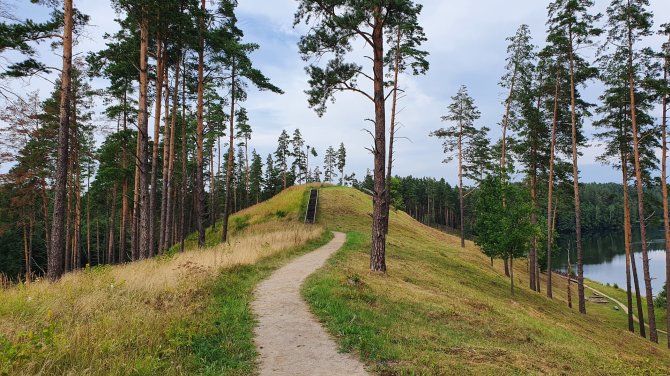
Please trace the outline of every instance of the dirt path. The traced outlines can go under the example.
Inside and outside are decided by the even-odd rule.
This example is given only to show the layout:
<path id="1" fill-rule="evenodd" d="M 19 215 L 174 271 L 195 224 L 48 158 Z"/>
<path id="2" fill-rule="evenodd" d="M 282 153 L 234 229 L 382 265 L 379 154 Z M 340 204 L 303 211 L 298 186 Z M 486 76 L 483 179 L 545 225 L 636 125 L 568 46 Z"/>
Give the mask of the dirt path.
<path id="1" fill-rule="evenodd" d="M 590 286 L 585 283 L 584 286 L 586 289 L 590 290 L 603 297 L 611 301 L 619 306 L 623 310 L 625 314 L 628 314 L 628 310 L 627 305 L 610 296 L 609 296 L 602 292 Z M 657 328 L 657 331 L 666 335 L 669 334 L 665 331 Z M 633 315 L 633 320 L 639 323 L 638 317 L 635 315 Z M 567 280 L 567 277 L 560 274 L 553 274 L 559 276 Z M 577 284 L 577 280 L 571 279 L 573 283 Z M 648 325 L 645 321 L 645 327 L 648 327 Z"/>
<path id="2" fill-rule="evenodd" d="M 361 363 L 351 355 L 338 352 L 338 347 L 310 312 L 300 293 L 300 287 L 305 279 L 324 264 L 326 260 L 344 244 L 346 235 L 336 232 L 333 240 L 320 248 L 297 259 L 276 271 L 267 279 L 259 284 L 255 292 L 256 298 L 252 304 L 252 308 L 258 320 L 258 324 L 255 330 L 255 342 L 260 355 L 260 375 L 327 375 L 331 376 L 342 375 L 350 376 L 368 375 Z"/>

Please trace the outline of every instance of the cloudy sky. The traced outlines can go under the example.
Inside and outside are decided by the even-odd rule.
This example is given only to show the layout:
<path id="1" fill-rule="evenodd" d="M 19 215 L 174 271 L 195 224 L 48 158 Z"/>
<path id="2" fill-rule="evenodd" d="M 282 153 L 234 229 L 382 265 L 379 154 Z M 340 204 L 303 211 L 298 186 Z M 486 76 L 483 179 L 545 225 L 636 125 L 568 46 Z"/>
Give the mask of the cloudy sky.
<path id="1" fill-rule="evenodd" d="M 440 142 L 428 136 L 431 131 L 442 126 L 440 117 L 461 84 L 467 86 L 482 114 L 478 124 L 492 128 L 491 137 L 496 139 L 500 133 L 498 124 L 502 116 L 505 93 L 497 84 L 503 71 L 507 43 L 504 38 L 514 34 L 519 25 L 524 23 L 530 26 L 536 45 L 543 46 L 547 0 L 489 0 L 467 1 L 441 0 L 418 0 L 424 7 L 420 19 L 428 40 L 423 47 L 429 54 L 430 69 L 424 77 L 401 76 L 400 85 L 407 93 L 400 103 L 399 121 L 402 125 L 398 135 L 408 138 L 398 141 L 395 172 L 400 175 L 443 177 L 452 182 L 456 182 L 457 172 L 455 163 L 446 165 L 441 163 L 443 158 Z M 301 34 L 305 32 L 304 26 L 293 27 L 293 16 L 298 3 L 293 0 L 239 0 L 238 19 L 247 41 L 260 44 L 261 48 L 253 56 L 254 63 L 284 91 L 284 95 L 252 91 L 246 104 L 253 129 L 252 146 L 265 156 L 276 148 L 276 139 L 283 128 L 290 132 L 299 127 L 310 146 L 314 145 L 321 155 L 327 146 L 344 142 L 348 150 L 347 172 L 355 171 L 359 179 L 372 164 L 371 155 L 365 149 L 373 140 L 362 130 L 371 124 L 364 120 L 373 116 L 373 104 L 359 94 L 342 92 L 321 119 L 308 107 L 306 99 L 307 78 L 304 69 L 305 64 L 299 56 L 296 44 Z M 92 18 L 86 35 L 75 49 L 80 53 L 101 49 L 104 45 L 103 34 L 117 30 L 114 11 L 106 0 L 75 0 L 75 5 Z M 599 153 L 599 145 L 591 145 L 584 153 L 579 165 L 583 181 L 618 181 L 618 174 L 594 160 Z M 39 19 L 46 17 L 46 10 L 21 0 L 5 0 L 20 17 Z M 657 25 L 670 21 L 670 0 L 649 0 Z M 20 90 L 26 91 L 39 88 L 45 96 L 52 84 L 36 79 L 21 85 Z M 586 97 L 594 102 L 600 91 L 600 86 L 594 83 L 586 91 Z M 58 63 L 58 58 L 45 47 L 41 58 Z M 609 1 L 596 0 L 596 9 L 603 12 Z M 647 43 L 658 47 L 663 41 L 654 36 Z M 102 87 L 105 82 L 95 82 Z"/>

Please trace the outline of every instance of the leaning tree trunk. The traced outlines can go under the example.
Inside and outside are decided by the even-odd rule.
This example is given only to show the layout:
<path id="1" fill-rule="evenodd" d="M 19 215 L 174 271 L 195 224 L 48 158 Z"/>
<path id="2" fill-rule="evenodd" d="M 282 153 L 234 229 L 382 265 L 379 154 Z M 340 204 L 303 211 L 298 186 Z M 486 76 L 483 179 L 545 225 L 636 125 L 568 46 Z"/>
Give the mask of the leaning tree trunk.
<path id="1" fill-rule="evenodd" d="M 552 218 L 552 205 L 554 184 L 553 180 L 554 174 L 555 152 L 557 133 L 558 105 L 560 82 L 560 69 L 557 67 L 554 101 L 553 118 L 551 136 L 550 163 L 549 168 L 547 204 L 547 297 L 553 298 L 552 283 L 552 257 L 553 235 L 553 227 L 551 221 L 548 219 Z"/>
<path id="2" fill-rule="evenodd" d="M 65 236 L 63 219 L 65 215 L 65 206 L 67 186 L 68 166 L 68 148 L 69 134 L 72 56 L 73 5 L 73 0 L 64 0 L 64 7 L 63 56 L 63 67 L 61 73 L 61 96 L 59 109 L 58 154 L 56 165 L 56 169 L 54 193 L 54 205 L 51 236 L 51 244 L 48 248 L 47 263 L 47 278 L 53 282 L 63 274 L 64 263 L 63 261 Z"/>
<path id="3" fill-rule="evenodd" d="M 632 44 L 632 35 L 629 26 L 628 35 L 628 69 L 630 104 L 635 166 L 636 183 L 638 203 L 638 207 L 640 235 L 643 261 L 643 270 L 645 285 L 648 315 L 648 322 L 650 334 L 650 340 L 658 344 L 658 336 L 656 328 L 653 295 L 649 267 L 648 246 L 646 240 L 646 228 L 644 212 L 644 202 L 643 183 L 640 159 L 638 126 L 637 122 L 636 113 L 635 83 L 633 75 Z"/>
<path id="4" fill-rule="evenodd" d="M 205 230 L 203 221 L 205 214 L 204 179 L 203 177 L 204 161 L 203 142 L 204 144 L 204 120 L 203 116 L 204 106 L 203 102 L 204 86 L 204 39 L 205 23 L 204 14 L 206 10 L 206 0 L 201 0 L 201 10 L 202 14 L 199 21 L 199 31 L 198 68 L 197 106 L 196 152 L 196 177 L 195 181 L 196 201 L 196 225 L 198 233 L 198 247 L 204 247 L 205 243 Z"/>
<path id="5" fill-rule="evenodd" d="M 388 162 L 386 180 L 386 202 L 385 233 L 388 234 L 390 217 L 391 193 L 391 188 L 392 170 L 394 150 L 393 151 L 394 144 L 396 119 L 398 80 L 400 56 L 400 46 L 401 32 L 400 27 L 398 27 L 396 41 L 396 50 L 394 68 L 394 82 L 392 98 L 392 104 L 390 124 L 389 146 Z"/>
<path id="6" fill-rule="evenodd" d="M 384 49 L 383 22 L 380 15 L 375 16 L 372 34 L 374 85 L 375 125 L 373 153 L 374 157 L 374 177 L 372 232 L 370 268 L 373 272 L 386 272 L 386 259 L 385 255 L 386 245 L 385 225 L 386 221 L 386 195 L 385 170 L 386 148 L 384 74 Z"/>
<path id="7" fill-rule="evenodd" d="M 581 224 L 581 208 L 580 201 L 579 176 L 577 146 L 577 130 L 575 81 L 574 66 L 574 57 L 571 43 L 569 52 L 570 74 L 571 108 L 572 142 L 573 187 L 574 195 L 575 223 L 575 237 L 577 256 L 577 269 L 579 308 L 579 313 L 586 314 L 586 305 L 584 293 L 583 268 L 583 260 Z M 572 41 L 572 30 L 570 30 L 570 41 Z"/>

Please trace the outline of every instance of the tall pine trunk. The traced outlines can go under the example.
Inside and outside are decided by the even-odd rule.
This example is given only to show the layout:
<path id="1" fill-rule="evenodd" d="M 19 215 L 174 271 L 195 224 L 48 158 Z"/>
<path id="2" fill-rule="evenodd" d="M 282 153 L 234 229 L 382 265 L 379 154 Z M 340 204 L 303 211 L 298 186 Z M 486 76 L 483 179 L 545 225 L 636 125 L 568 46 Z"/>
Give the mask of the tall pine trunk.
<path id="1" fill-rule="evenodd" d="M 196 203 L 196 225 L 198 233 L 198 247 L 203 247 L 205 244 L 205 230 L 204 226 L 205 206 L 203 170 L 204 168 L 204 153 L 203 149 L 204 139 L 204 120 L 203 116 L 204 106 L 203 102 L 204 88 L 204 41 L 205 23 L 206 1 L 201 0 L 201 15 L 199 16 L 198 59 L 198 76 L 197 99 L 197 118 L 196 141 L 196 177 L 195 181 Z"/>
<path id="2" fill-rule="evenodd" d="M 160 128 L 162 110 L 161 106 L 163 98 L 163 83 L 165 75 L 163 53 L 163 46 L 161 38 L 160 29 L 156 36 L 156 58 L 155 99 L 154 118 L 153 141 L 151 164 L 151 184 L 149 198 L 149 242 L 148 257 L 153 256 L 156 244 L 156 230 L 156 221 L 155 217 L 156 209 L 157 184 L 158 180 L 158 164 Z"/>
<path id="3" fill-rule="evenodd" d="M 138 159 L 140 166 L 140 174 L 139 221 L 138 232 L 139 240 L 138 245 L 140 258 L 144 259 L 150 257 L 151 253 L 150 221 L 149 182 L 148 143 L 148 75 L 147 58 L 149 23 L 145 13 L 140 22 L 140 44 L 139 79 L 140 83 L 139 87 L 138 136 L 138 141 L 140 145 Z"/>
<path id="4" fill-rule="evenodd" d="M 228 239 L 228 223 L 230 215 L 232 195 L 231 183 L 233 171 L 234 151 L 234 128 L 235 106 L 235 86 L 236 80 L 235 63 L 233 60 L 231 71 L 231 106 L 229 124 L 229 144 L 226 175 L 224 213 L 222 222 L 222 234 L 221 241 L 225 243 Z"/>
<path id="5" fill-rule="evenodd" d="M 577 130 L 576 97 L 573 48 L 572 44 L 573 38 L 571 28 L 569 32 L 570 48 L 569 54 L 570 76 L 571 110 L 572 146 L 573 187 L 574 195 L 575 225 L 575 240 L 577 256 L 577 269 L 579 308 L 579 313 L 586 314 L 586 304 L 584 292 L 583 271 L 583 258 L 581 224 L 581 206 L 580 201 L 579 176 L 577 146 Z"/>
<path id="6" fill-rule="evenodd" d="M 374 272 L 386 272 L 386 236 L 385 232 L 386 214 L 386 180 L 385 172 L 386 146 L 384 76 L 384 48 L 383 21 L 378 8 L 375 6 L 375 18 L 372 32 L 374 92 L 375 119 L 374 126 L 374 168 L 373 177 L 374 181 L 373 202 L 372 234 L 370 268 Z"/>
<path id="7" fill-rule="evenodd" d="M 48 249 L 47 262 L 47 278 L 52 281 L 60 278 L 63 273 L 64 262 L 63 261 L 65 236 L 63 219 L 65 215 L 65 207 L 68 170 L 68 148 L 69 134 L 72 56 L 73 7 L 73 0 L 64 0 L 64 7 L 63 56 L 61 79 L 61 94 L 59 110 L 58 153 L 55 178 L 53 214 L 51 237 L 51 244 Z"/>
<path id="8" fill-rule="evenodd" d="M 670 254 L 670 229 L 669 210 L 667 186 L 667 120 L 668 98 L 668 93 L 664 91 L 662 101 L 662 175 L 661 177 L 663 198 L 664 220 L 665 245 L 666 261 L 666 290 L 670 285 Z M 668 82 L 668 72 L 670 69 L 670 57 L 666 55 L 664 66 L 663 81 L 666 85 Z M 666 298 L 666 312 L 670 312 L 670 299 Z M 667 316 L 666 328 L 670 329 L 670 313 Z M 667 345 L 670 349 L 670 334 L 667 337 Z M 668 42 L 668 48 L 670 48 L 670 36 Z"/>
<path id="9" fill-rule="evenodd" d="M 625 243 L 627 258 L 626 262 L 630 264 L 630 268 L 632 272 L 633 281 L 635 289 L 638 317 L 640 328 L 640 334 L 642 337 L 646 337 L 646 332 L 643 307 L 641 296 L 641 290 L 639 284 L 639 280 L 637 272 L 636 262 L 632 246 L 632 239 L 631 218 L 628 187 L 628 154 L 624 151 L 622 154 L 622 167 L 624 204 L 624 229 Z"/>
<path id="10" fill-rule="evenodd" d="M 186 118 L 186 91 L 185 86 L 186 79 L 182 79 L 182 101 L 181 138 L 181 189 L 180 212 L 180 252 L 184 253 L 186 231 L 185 214 L 185 200 L 187 192 L 187 154 L 186 129 L 187 125 Z M 185 64 L 182 59 L 182 64 Z"/>
<path id="11" fill-rule="evenodd" d="M 171 239 L 171 232 L 174 221 L 174 198 L 175 192 L 173 179 L 175 164 L 175 148 L 176 126 L 179 93 L 180 67 L 180 59 L 178 59 L 175 68 L 175 77 L 173 97 L 172 116 L 169 137 L 169 144 L 168 165 L 166 183 L 164 186 L 166 194 L 165 207 L 166 212 L 165 216 L 164 237 L 163 251 L 169 248 L 174 243 Z"/>
<path id="12" fill-rule="evenodd" d="M 112 195 L 110 213 L 108 225 L 108 233 L 107 256 L 107 263 L 112 264 L 115 262 L 114 253 L 114 242 L 115 220 L 117 193 L 117 186 L 115 182 L 112 189 Z"/>
<path id="13" fill-rule="evenodd" d="M 553 119 L 552 124 L 550 158 L 548 183 L 547 206 L 547 297 L 553 298 L 552 281 L 552 257 L 553 235 L 553 227 L 551 221 L 549 220 L 552 216 L 552 206 L 554 183 L 553 179 L 554 175 L 555 153 L 557 134 L 558 106 L 560 83 L 560 68 L 557 66 L 554 100 Z"/>
<path id="14" fill-rule="evenodd" d="M 389 147 L 388 162 L 386 180 L 386 209 L 385 226 L 384 230 L 387 235 L 389 231 L 391 196 L 391 188 L 392 170 L 394 150 L 395 128 L 396 123 L 397 101 L 398 79 L 399 72 L 401 32 L 400 27 L 398 27 L 396 39 L 396 49 L 394 65 L 394 82 L 392 98 L 392 103 L 389 138 Z"/>
<path id="15" fill-rule="evenodd" d="M 122 204 L 119 234 L 119 253 L 122 255 L 120 260 L 125 261 L 126 255 L 126 247 L 127 223 L 129 210 L 128 197 L 128 183 L 127 170 L 128 166 L 127 153 L 127 142 L 124 142 L 122 146 L 122 160 L 121 162 L 124 173 L 122 191 Z M 125 135 L 127 128 L 127 91 L 124 90 L 123 111 L 123 130 Z"/>
<path id="16" fill-rule="evenodd" d="M 459 196 L 460 218 L 460 244 L 461 248 L 465 248 L 464 225 L 465 222 L 464 217 L 464 206 L 463 183 L 463 166 L 462 145 L 463 129 L 462 124 L 459 124 L 458 150 L 459 168 L 458 177 L 459 175 Z"/>
<path id="17" fill-rule="evenodd" d="M 632 35 L 629 25 L 628 34 L 628 70 L 630 103 L 632 130 L 635 166 L 636 186 L 638 202 L 639 225 L 643 262 L 643 271 L 647 301 L 648 321 L 650 335 L 649 339 L 653 342 L 658 343 L 658 337 L 656 327 L 653 296 L 649 266 L 648 246 L 646 240 L 646 228 L 644 210 L 644 202 L 643 183 L 640 159 L 639 146 L 639 137 L 636 110 L 635 83 L 633 72 L 632 41 Z"/>
<path id="18" fill-rule="evenodd" d="M 159 254 L 162 253 L 165 247 L 166 239 L 166 231 L 165 231 L 167 219 L 167 206 L 168 196 L 167 185 L 169 164 L 170 142 L 170 96 L 168 67 L 166 63 L 164 67 L 165 71 L 164 77 L 165 87 L 165 101 L 163 139 L 163 163 L 162 167 L 161 198 L 159 217 L 160 221 L 158 228 L 158 238 L 157 249 Z"/>

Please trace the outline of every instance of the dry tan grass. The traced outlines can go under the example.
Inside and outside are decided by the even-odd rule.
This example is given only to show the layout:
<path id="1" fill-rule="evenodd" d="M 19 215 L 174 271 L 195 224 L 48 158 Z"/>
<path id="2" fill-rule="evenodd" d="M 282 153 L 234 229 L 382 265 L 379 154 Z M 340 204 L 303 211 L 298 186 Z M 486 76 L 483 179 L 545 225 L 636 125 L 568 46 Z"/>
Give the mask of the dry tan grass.
<path id="1" fill-rule="evenodd" d="M 214 279 L 221 270 L 240 265 L 253 264 L 264 258 L 291 250 L 323 235 L 323 227 L 301 225 L 295 221 L 268 220 L 235 233 L 230 242 L 200 250 L 191 250 L 184 253 L 110 267 L 95 268 L 68 274 L 55 284 L 41 281 L 0 291 L 0 347 L 4 338 L 17 346 L 24 346 L 27 357 L 19 362 L 21 374 L 60 373 L 67 372 L 116 374 L 148 367 L 150 374 L 164 365 L 170 354 L 164 354 L 167 331 L 185 318 L 196 317 L 205 307 L 207 291 L 204 287 Z M 14 373 L 18 371 L 16 363 L 13 368 L 5 369 L 0 365 L 0 374 L 4 372 Z M 179 364 L 168 364 L 173 374 L 180 374 Z M 111 355 L 115 362 L 106 362 Z M 4 360 L 0 351 L 0 363 Z"/>

